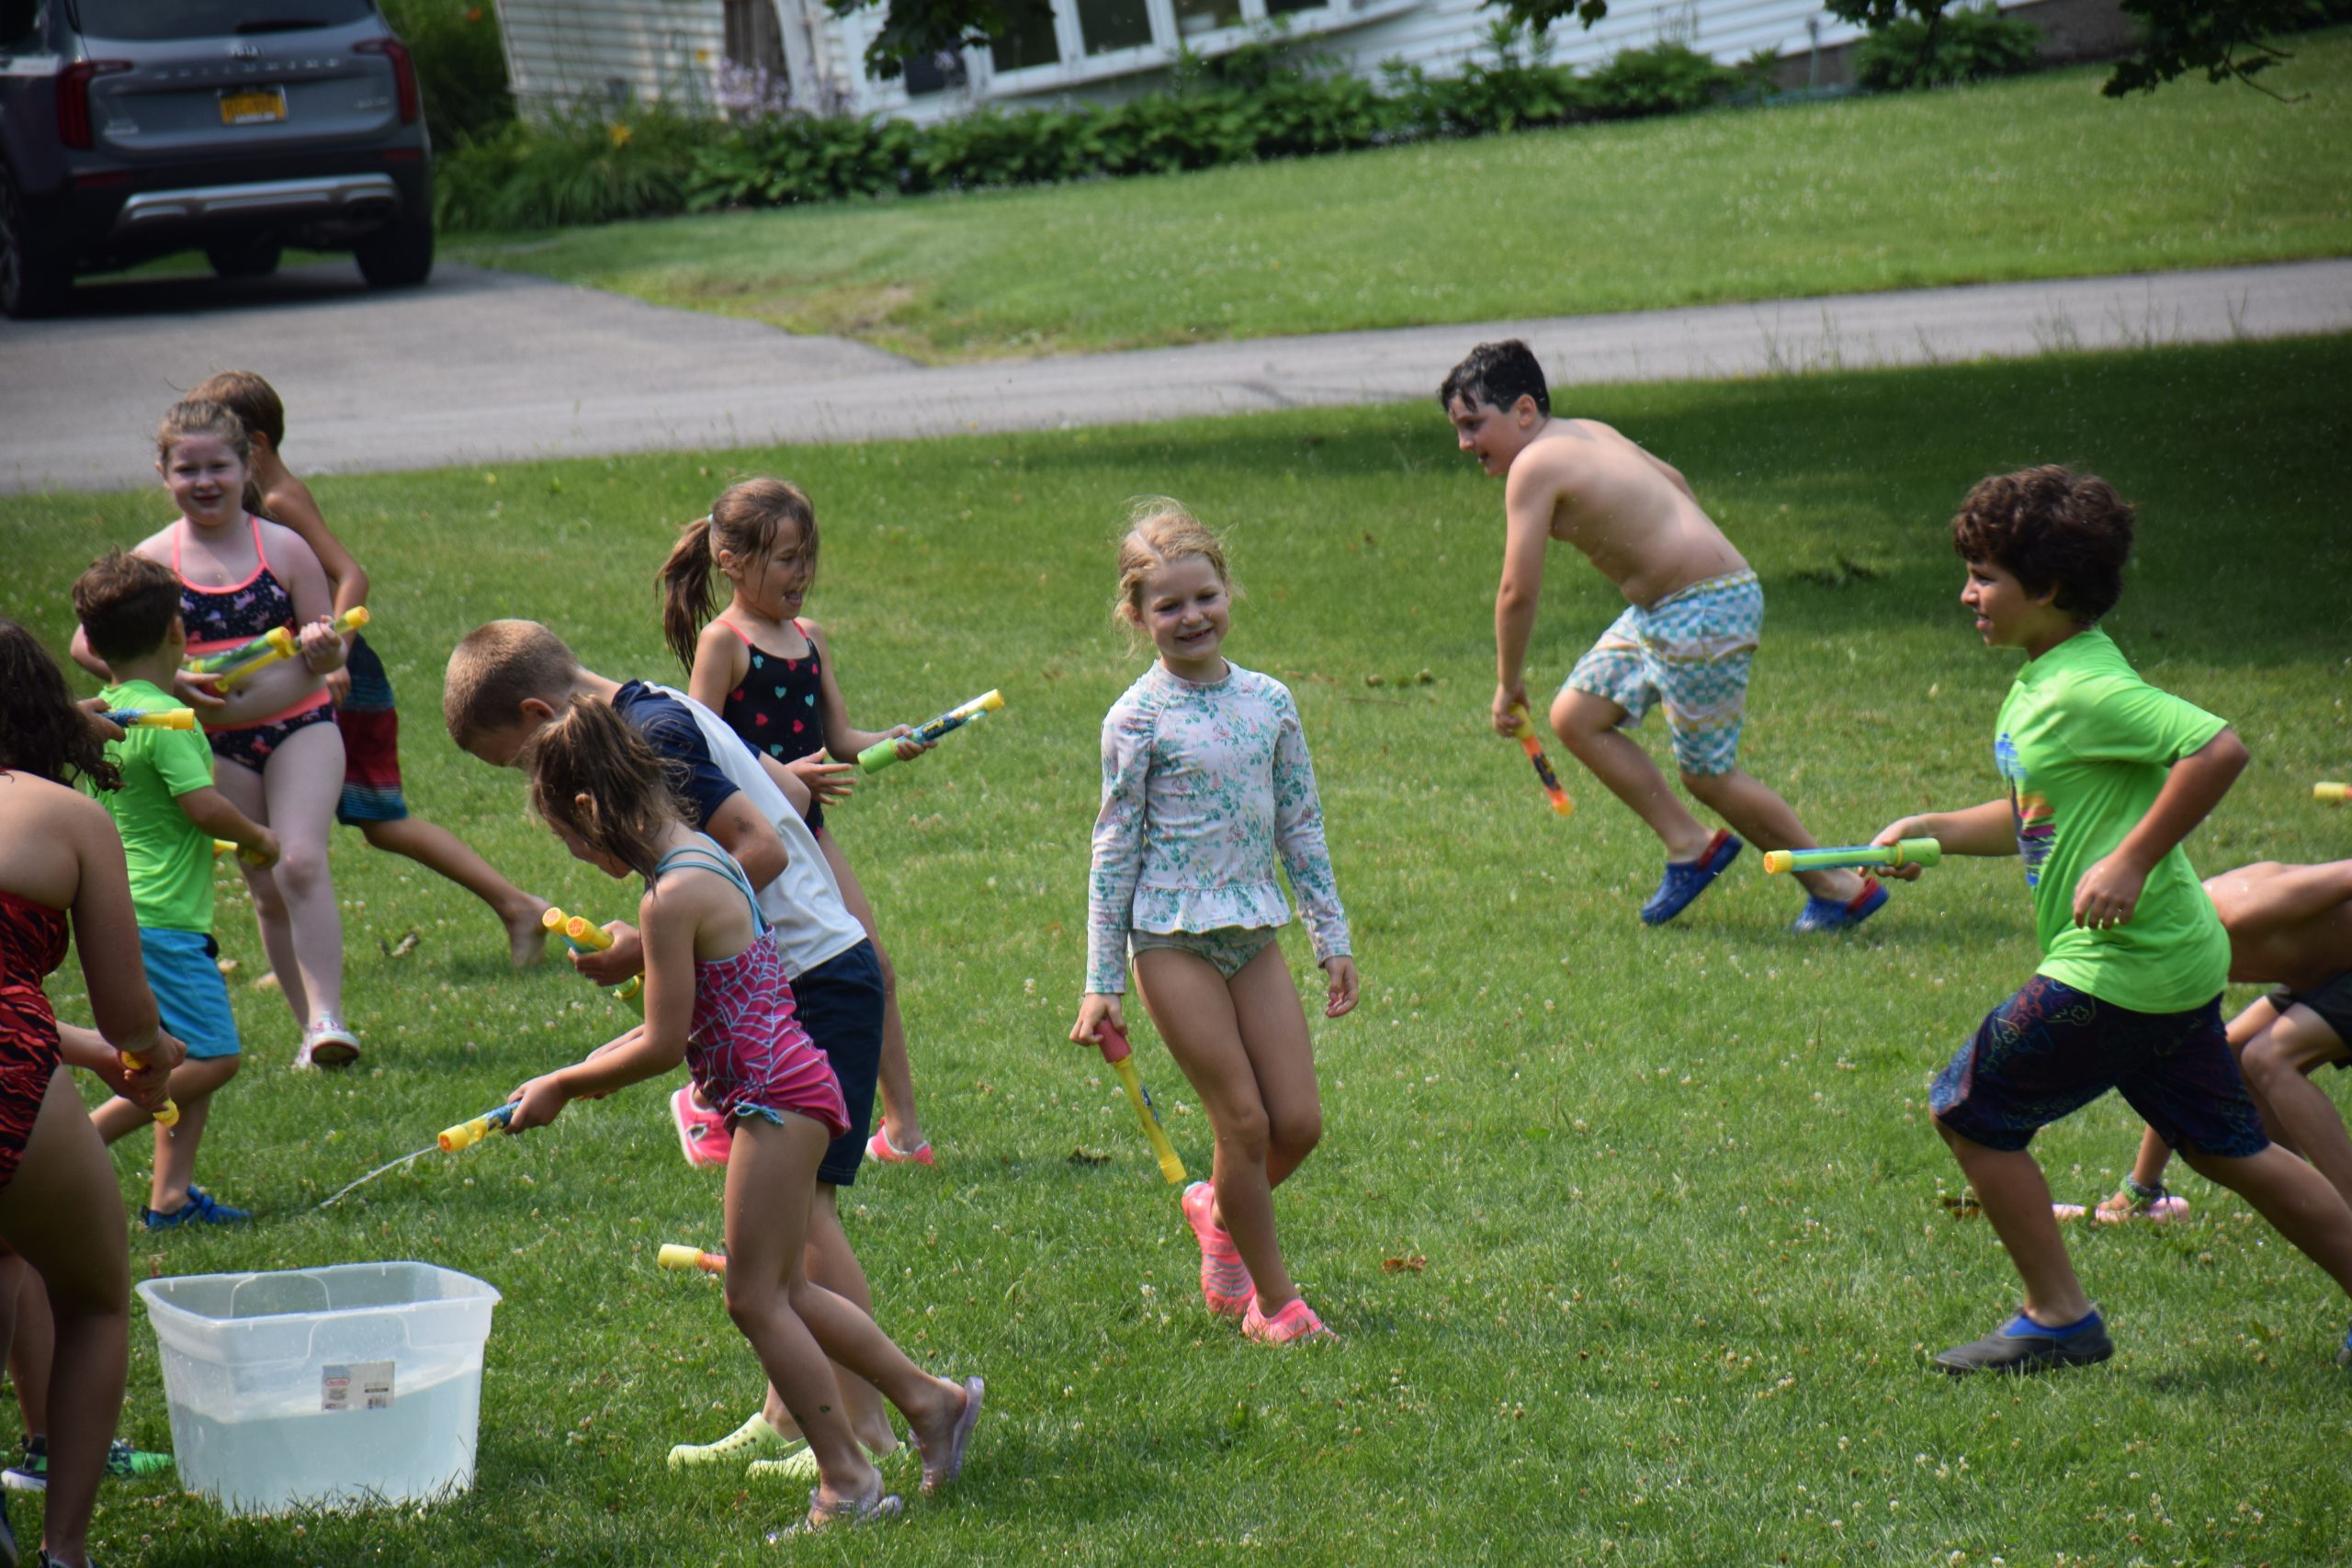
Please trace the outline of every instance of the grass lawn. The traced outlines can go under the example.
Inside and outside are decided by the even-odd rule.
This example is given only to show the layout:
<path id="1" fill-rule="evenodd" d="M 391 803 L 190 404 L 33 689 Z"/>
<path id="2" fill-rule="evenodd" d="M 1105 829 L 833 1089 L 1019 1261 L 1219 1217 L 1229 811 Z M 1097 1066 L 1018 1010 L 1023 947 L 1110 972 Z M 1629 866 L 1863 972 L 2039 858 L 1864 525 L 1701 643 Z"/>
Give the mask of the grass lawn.
<path id="1" fill-rule="evenodd" d="M 2352 32 L 2303 39 L 2297 59 L 2267 80 L 2309 99 L 2286 107 L 2257 93 L 2187 83 L 2121 103 L 2099 97 L 2100 66 L 1957 90 L 1575 129 L 1081 186 L 644 222 L 548 234 L 446 240 L 447 254 L 810 333 L 848 334 L 934 362 L 1296 333 L 1629 310 L 1921 286 L 2165 269 L 2338 254 L 2352 247 L 2342 150 L 2352 143 Z"/>
<path id="2" fill-rule="evenodd" d="M 1853 940 L 1792 937 L 1796 892 L 1747 863 L 1675 926 L 1635 923 L 1657 856 L 1632 818 L 1573 772 L 1574 818 L 1552 818 L 1517 750 L 1484 729 L 1501 490 L 1461 463 L 1435 411 L 1417 405 L 1046 435 L 582 461 L 324 480 L 319 497 L 377 579 L 381 646 L 406 705 L 409 798 L 548 897 L 605 916 L 624 898 L 524 815 L 520 781 L 458 756 L 437 726 L 438 670 L 455 637 L 497 615 L 544 617 L 599 671 L 668 675 L 647 582 L 671 535 L 737 472 L 788 471 L 815 495 L 829 541 L 815 603 L 862 720 L 915 719 L 995 683 L 1006 712 L 866 787 L 836 818 L 895 947 L 936 1171 L 869 1168 L 844 1201 L 888 1328 L 942 1370 L 987 1375 L 990 1397 L 966 1482 L 884 1531 L 800 1553 L 914 1562 L 1363 1562 L 1390 1551 L 1453 1562 L 2332 1562 L 2347 1539 L 2346 1301 L 2232 1197 L 2186 1177 L 2192 1223 L 2076 1238 L 2121 1348 L 2108 1367 L 2045 1381 L 1948 1382 L 1922 1361 L 2009 1311 L 2017 1286 L 1987 1226 L 1951 1215 L 1961 1182 L 1923 1112 L 1928 1077 L 2036 959 L 2017 867 L 1965 862 L 1929 874 Z M 139 1276 L 417 1257 L 480 1275 L 505 1292 L 487 1353 L 478 1490 L 435 1509 L 235 1524 L 158 1483 L 111 1485 L 95 1535 L 108 1566 L 739 1562 L 799 1501 L 727 1472 L 668 1473 L 667 1445 L 729 1431 L 756 1402 L 758 1375 L 709 1281 L 656 1272 L 660 1244 L 718 1239 L 718 1182 L 682 1165 L 656 1088 L 571 1110 L 550 1130 L 420 1162 L 321 1214 L 318 1200 L 617 1029 L 620 1014 L 558 964 L 518 977 L 478 905 L 345 833 L 334 847 L 364 1064 L 349 1077 L 301 1076 L 240 896 L 220 900 L 249 1067 L 222 1098 L 199 1177 L 264 1218 L 245 1234 L 132 1238 Z M 1766 578 L 1772 605 L 1743 759 L 1838 842 L 1922 805 L 1987 798 L 1989 728 L 2016 658 L 1975 646 L 1943 519 L 1982 472 L 2048 457 L 2093 464 L 2143 505 L 2143 553 L 2111 630 L 2154 680 L 2234 719 L 2256 761 L 2192 847 L 2199 868 L 2344 855 L 2347 818 L 2311 804 L 2310 783 L 2352 768 L 2341 407 L 2352 338 L 1794 379 L 1580 389 L 1577 399 L 1678 463 Z M 1174 492 L 1228 531 L 1243 586 L 1230 651 L 1289 681 L 1305 714 L 1367 991 L 1356 1016 L 1316 1028 L 1329 1134 L 1279 1204 L 1294 1269 L 1344 1343 L 1286 1355 L 1247 1345 L 1200 1308 L 1192 1241 L 1101 1062 L 1063 1041 L 1079 989 L 1099 717 L 1141 666 L 1107 626 L 1112 521 L 1135 491 Z M 100 546 L 139 537 L 164 511 L 153 492 L 11 499 L 0 598 L 63 646 L 63 583 Z M 2138 1130 L 2110 1098 L 2038 1144 L 2063 1195 L 2111 1190 Z M 1556 678 L 1616 610 L 1605 583 L 1562 556 L 1534 649 L 1538 678 Z M 1206 1170 L 1206 1122 L 1146 1026 L 1142 1066 L 1186 1160 Z M 136 1323 L 128 1436 L 169 1442 L 153 1342 Z M 127 1204 L 144 1194 L 142 1147 L 118 1146 Z M 55 983 L 63 1012 L 87 1017 L 72 966 Z"/>

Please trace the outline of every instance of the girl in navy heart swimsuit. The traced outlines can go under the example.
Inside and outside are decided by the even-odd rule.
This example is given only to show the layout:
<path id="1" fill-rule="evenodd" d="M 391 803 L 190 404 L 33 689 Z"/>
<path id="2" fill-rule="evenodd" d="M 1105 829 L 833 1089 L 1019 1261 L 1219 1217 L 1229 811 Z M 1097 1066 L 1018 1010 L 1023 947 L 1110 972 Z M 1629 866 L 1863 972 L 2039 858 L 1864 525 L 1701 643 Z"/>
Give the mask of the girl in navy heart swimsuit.
<path id="1" fill-rule="evenodd" d="M 848 761 L 867 746 L 908 734 L 905 725 L 886 732 L 865 732 L 850 726 L 841 692 L 830 670 L 823 629 L 797 615 L 817 569 L 819 537 L 812 504 L 797 486 L 763 478 L 736 484 L 717 499 L 710 515 L 687 525 L 661 572 L 665 639 L 690 671 L 689 694 L 718 713 L 755 750 L 792 766 L 812 795 L 806 817 L 849 909 L 866 930 L 883 964 L 886 1004 L 879 1082 L 884 1124 L 866 1143 L 865 1155 L 886 1162 L 936 1163 L 921 1128 L 891 963 L 877 933 L 869 900 L 824 821 L 823 801 L 848 794 Z M 716 572 L 732 586 L 726 608 L 713 620 Z M 835 1170 L 826 1178 L 844 1186 L 852 1176 Z"/>

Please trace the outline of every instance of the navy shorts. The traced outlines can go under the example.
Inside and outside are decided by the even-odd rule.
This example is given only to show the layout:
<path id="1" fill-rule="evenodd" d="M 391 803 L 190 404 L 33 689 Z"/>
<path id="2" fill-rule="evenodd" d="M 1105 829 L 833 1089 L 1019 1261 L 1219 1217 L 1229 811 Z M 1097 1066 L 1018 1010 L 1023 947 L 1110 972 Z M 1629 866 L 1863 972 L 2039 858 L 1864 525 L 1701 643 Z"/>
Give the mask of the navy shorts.
<path id="1" fill-rule="evenodd" d="M 854 1184 L 870 1134 L 880 1055 L 884 1009 L 884 987 L 880 964 L 871 940 L 862 940 L 842 953 L 791 980 L 797 1018 L 814 1044 L 828 1056 L 839 1082 L 850 1122 L 849 1130 L 827 1146 L 815 1179 L 839 1188 Z"/>
<path id="2" fill-rule="evenodd" d="M 2352 1048 L 2352 970 L 2336 976 L 2308 991 L 2300 992 L 2282 987 L 2275 989 L 2267 997 L 2276 1011 L 2283 1015 L 2290 1007 L 2300 1005 L 2307 1009 L 2333 1032 L 2341 1044 Z M 2352 1050 L 2334 1059 L 2338 1070 L 2352 1066 Z"/>
<path id="3" fill-rule="evenodd" d="M 1986 1016 L 1972 1042 L 1958 1052 L 1933 1085 L 1928 1107 L 1943 1125 L 1984 1147 L 2012 1152 L 2025 1149 L 2036 1132 L 2115 1089 L 2166 1145 L 2217 1157 L 2238 1158 L 2258 1154 L 2269 1142 L 2226 1039 L 2218 997 L 2199 1008 L 2177 1013 L 2146 1014 L 2114 1005 L 2042 976 L 2039 976 Z"/>

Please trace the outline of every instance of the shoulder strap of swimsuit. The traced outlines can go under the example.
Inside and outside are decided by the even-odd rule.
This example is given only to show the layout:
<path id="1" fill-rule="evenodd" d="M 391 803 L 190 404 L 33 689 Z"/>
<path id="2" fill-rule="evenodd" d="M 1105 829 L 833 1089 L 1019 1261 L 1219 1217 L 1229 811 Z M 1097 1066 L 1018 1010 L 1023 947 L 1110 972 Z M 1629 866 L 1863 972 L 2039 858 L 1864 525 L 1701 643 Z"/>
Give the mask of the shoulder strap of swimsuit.
<path id="1" fill-rule="evenodd" d="M 261 519 L 257 514 L 248 513 L 255 554 L 260 570 L 267 570 L 269 567 L 263 546 Z"/>
<path id="2" fill-rule="evenodd" d="M 743 630 L 723 615 L 717 617 L 719 624 L 724 626 L 742 641 L 747 649 L 752 649 L 756 646 Z"/>
<path id="3" fill-rule="evenodd" d="M 171 528 L 171 567 L 175 575 L 186 581 L 182 570 L 182 538 L 187 524 L 184 517 L 175 520 Z"/>
<path id="4" fill-rule="evenodd" d="M 697 834 L 702 842 L 671 851 L 658 861 L 653 874 L 655 879 L 676 864 L 705 870 L 727 877 L 746 898 L 761 933 L 767 931 L 768 924 L 744 874 L 731 856 L 707 836 Z"/>

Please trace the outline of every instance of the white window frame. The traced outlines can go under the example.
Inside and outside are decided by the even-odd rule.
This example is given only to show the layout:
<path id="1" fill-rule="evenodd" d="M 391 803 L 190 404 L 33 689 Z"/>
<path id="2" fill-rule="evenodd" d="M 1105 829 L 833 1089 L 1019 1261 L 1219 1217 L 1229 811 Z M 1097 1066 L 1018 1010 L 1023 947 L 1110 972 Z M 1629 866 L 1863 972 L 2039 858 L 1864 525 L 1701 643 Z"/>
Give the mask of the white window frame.
<path id="1" fill-rule="evenodd" d="M 1085 54 L 1076 0 L 1051 0 L 1057 51 L 1061 57 L 1057 62 L 1002 71 L 996 69 L 992 51 L 982 46 L 967 51 L 967 77 L 973 102 L 1043 94 L 1170 66 L 1187 47 L 1194 54 L 1211 57 L 1227 53 L 1264 37 L 1270 19 L 1262 0 L 1240 0 L 1241 23 L 1183 37 L 1178 31 L 1172 0 L 1144 0 L 1154 36 L 1151 42 L 1093 55 Z M 1427 0 L 1327 0 L 1324 5 L 1287 13 L 1280 19 L 1288 34 L 1305 39 L 1385 19 L 1424 5 Z"/>

